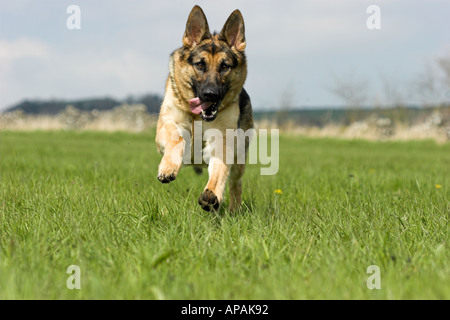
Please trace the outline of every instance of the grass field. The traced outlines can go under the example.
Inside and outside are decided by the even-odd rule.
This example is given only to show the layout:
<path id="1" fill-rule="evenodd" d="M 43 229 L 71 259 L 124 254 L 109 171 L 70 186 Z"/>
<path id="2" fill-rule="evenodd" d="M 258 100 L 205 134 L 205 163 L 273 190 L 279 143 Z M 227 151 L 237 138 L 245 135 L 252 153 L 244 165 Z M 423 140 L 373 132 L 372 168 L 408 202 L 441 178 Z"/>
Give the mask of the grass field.
<path id="1" fill-rule="evenodd" d="M 438 145 L 432 142 L 367 142 L 280 136 L 280 170 L 276 176 L 261 176 L 258 165 L 249 165 L 244 178 L 244 208 L 233 216 L 224 208 L 218 215 L 202 211 L 196 202 L 207 180 L 207 175 L 197 176 L 191 168 L 183 168 L 176 180 L 168 185 L 159 184 L 156 177 L 160 157 L 156 150 L 153 134 L 74 132 L 3 132 L 0 137 L 1 174 L 0 207 L 0 299 L 446 299 L 450 298 L 448 231 L 450 176 L 450 144 Z M 70 264 L 80 266 L 81 289 L 68 290 L 66 283 L 69 276 L 65 271 Z M 371 264 L 380 267 L 381 289 L 368 290 L 366 282 L 370 275 L 366 271 Z"/>

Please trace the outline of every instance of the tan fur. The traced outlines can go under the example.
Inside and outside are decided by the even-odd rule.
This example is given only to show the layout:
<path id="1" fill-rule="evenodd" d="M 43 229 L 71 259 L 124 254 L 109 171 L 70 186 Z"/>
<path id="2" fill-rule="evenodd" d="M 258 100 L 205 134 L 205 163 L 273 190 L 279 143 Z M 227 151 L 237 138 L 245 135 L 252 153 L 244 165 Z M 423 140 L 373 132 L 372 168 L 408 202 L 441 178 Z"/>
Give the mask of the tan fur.
<path id="1" fill-rule="evenodd" d="M 231 14 L 220 35 L 211 35 L 203 12 L 200 7 L 195 6 L 190 13 L 183 38 L 183 46 L 170 55 L 169 74 L 166 84 L 165 96 L 161 106 L 157 127 L 156 141 L 158 150 L 163 156 L 158 169 L 158 179 L 162 182 L 166 183 L 175 179 L 182 165 L 182 159 L 185 143 L 184 139 L 179 134 L 179 129 L 188 130 L 192 138 L 194 121 L 202 121 L 201 116 L 192 113 L 188 101 L 196 97 L 192 85 L 192 78 L 201 83 L 211 77 L 220 78 L 221 84 L 229 84 L 228 90 L 219 107 L 217 118 L 210 122 L 203 121 L 202 126 L 203 132 L 212 128 L 221 130 L 223 138 L 223 152 L 222 156 L 211 153 L 208 169 L 209 179 L 199 199 L 199 204 L 206 210 L 217 210 L 223 201 L 223 195 L 228 178 L 230 178 L 230 210 L 236 210 L 241 202 L 241 180 L 246 164 L 225 164 L 226 154 L 235 150 L 227 150 L 226 141 L 226 129 L 238 129 L 238 121 L 244 121 L 244 130 L 254 127 L 251 115 L 251 109 L 249 105 L 250 114 L 240 118 L 239 99 L 247 73 L 247 68 L 243 52 L 245 45 L 244 29 L 242 16 L 238 10 Z M 236 55 L 238 64 L 231 69 L 219 74 L 217 70 L 224 61 L 231 64 L 230 55 L 219 50 L 214 54 L 204 51 L 198 53 L 196 59 L 203 59 L 208 66 L 208 72 L 201 72 L 187 62 L 187 55 L 200 46 L 213 44 L 219 49 L 231 49 Z M 207 152 L 212 139 L 203 143 L 203 151 Z"/>

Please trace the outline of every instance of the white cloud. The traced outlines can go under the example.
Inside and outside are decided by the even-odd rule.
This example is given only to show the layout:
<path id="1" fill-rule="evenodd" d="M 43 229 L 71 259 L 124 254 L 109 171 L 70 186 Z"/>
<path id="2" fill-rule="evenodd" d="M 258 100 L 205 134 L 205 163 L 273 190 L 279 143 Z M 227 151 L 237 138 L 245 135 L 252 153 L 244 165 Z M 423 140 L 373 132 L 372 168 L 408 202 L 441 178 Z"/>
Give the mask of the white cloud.
<path id="1" fill-rule="evenodd" d="M 0 38 L 0 65 L 6 68 L 11 63 L 16 60 L 24 58 L 32 58 L 43 59 L 48 58 L 50 53 L 49 48 L 47 44 L 39 40 L 24 37 L 15 40 L 9 41 Z"/>
<path id="2" fill-rule="evenodd" d="M 34 39 L 21 38 L 13 41 L 0 39 L 0 89 L 2 107 L 6 107 L 25 98 L 73 98 L 99 96 L 111 96 L 122 98 L 129 94 L 138 94 L 152 91 L 156 88 L 160 89 L 159 93 L 163 93 L 167 64 L 155 63 L 155 59 L 140 52 L 127 49 L 120 51 L 106 49 L 102 50 L 88 50 L 84 47 L 64 49 L 44 43 Z"/>
<path id="3" fill-rule="evenodd" d="M 14 67 L 25 60 L 33 61 L 46 60 L 50 59 L 50 50 L 47 44 L 39 40 L 23 37 L 15 40 L 9 41 L 0 38 L 0 83 L 3 83 L 0 87 L 0 94 L 2 97 L 2 104 L 0 107 L 5 107 L 7 104 L 15 102 L 23 93 L 21 89 L 21 81 L 16 81 L 14 78 Z"/>

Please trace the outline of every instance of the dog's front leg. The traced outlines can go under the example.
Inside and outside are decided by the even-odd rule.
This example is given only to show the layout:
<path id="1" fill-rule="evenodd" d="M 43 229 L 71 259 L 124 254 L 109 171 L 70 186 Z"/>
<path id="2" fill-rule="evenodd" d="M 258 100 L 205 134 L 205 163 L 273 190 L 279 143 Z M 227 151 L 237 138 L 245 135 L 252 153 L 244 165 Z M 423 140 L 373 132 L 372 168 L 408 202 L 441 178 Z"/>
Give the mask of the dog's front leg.
<path id="1" fill-rule="evenodd" d="M 223 196 L 230 169 L 230 165 L 224 163 L 223 159 L 218 157 L 211 157 L 209 163 L 208 167 L 209 179 L 207 184 L 204 190 L 200 196 L 198 202 L 203 209 L 207 211 L 218 210 L 223 200 Z"/>
<path id="2" fill-rule="evenodd" d="M 158 174 L 157 178 L 160 182 L 165 183 L 175 180 L 176 177 L 182 165 L 183 155 L 186 142 L 180 134 L 179 135 L 178 129 L 175 123 L 165 123 L 157 132 L 156 140 L 159 150 L 164 155 L 159 165 Z"/>

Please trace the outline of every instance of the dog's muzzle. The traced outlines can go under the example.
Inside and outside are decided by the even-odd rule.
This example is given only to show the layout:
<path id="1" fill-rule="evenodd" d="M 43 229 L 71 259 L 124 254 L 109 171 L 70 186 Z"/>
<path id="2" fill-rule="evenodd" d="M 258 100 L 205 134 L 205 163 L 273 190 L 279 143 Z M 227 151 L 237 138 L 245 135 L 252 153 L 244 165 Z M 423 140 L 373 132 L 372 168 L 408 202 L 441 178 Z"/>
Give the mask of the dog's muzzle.
<path id="1" fill-rule="evenodd" d="M 201 116 L 202 120 L 207 121 L 207 122 L 212 121 L 217 117 L 219 105 L 220 105 L 220 101 L 215 102 L 211 102 L 203 101 L 198 97 L 195 98 L 190 100 L 189 103 L 192 113 L 196 114 Z"/>

